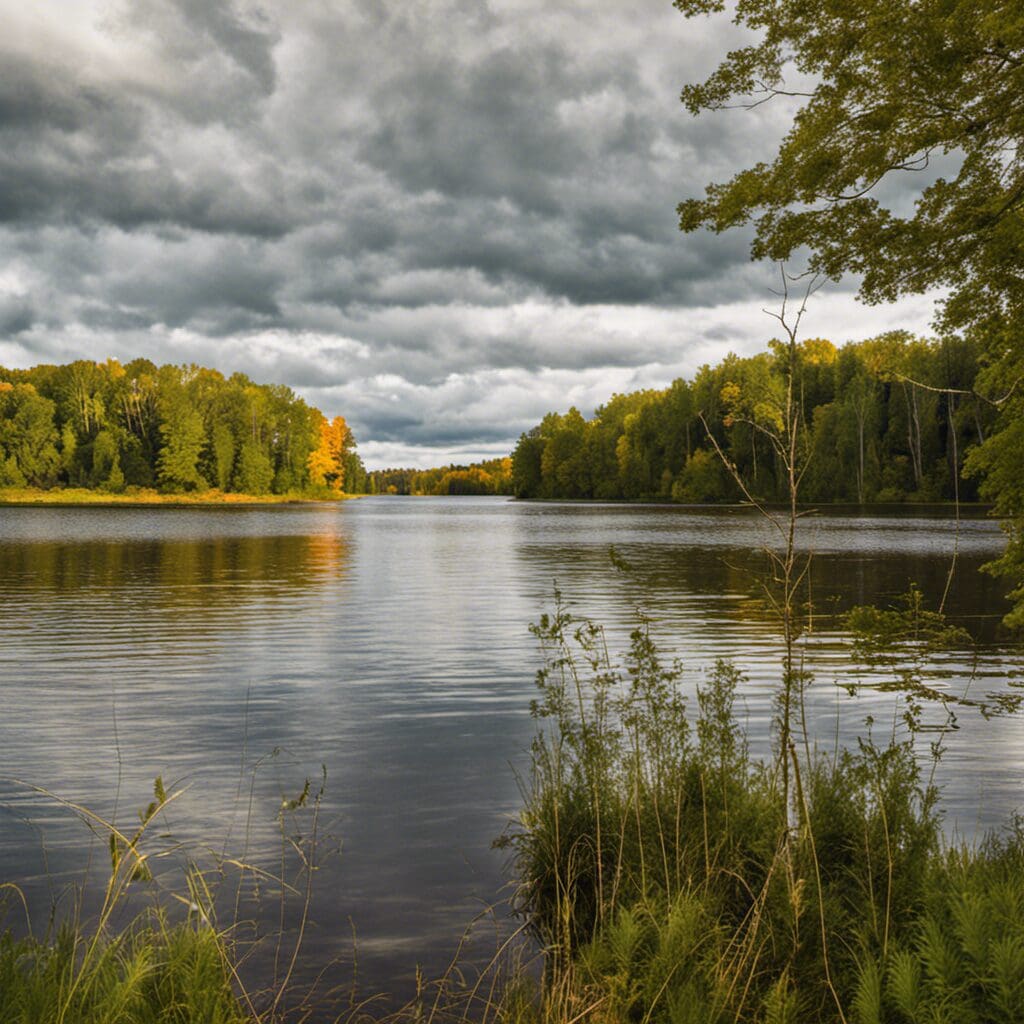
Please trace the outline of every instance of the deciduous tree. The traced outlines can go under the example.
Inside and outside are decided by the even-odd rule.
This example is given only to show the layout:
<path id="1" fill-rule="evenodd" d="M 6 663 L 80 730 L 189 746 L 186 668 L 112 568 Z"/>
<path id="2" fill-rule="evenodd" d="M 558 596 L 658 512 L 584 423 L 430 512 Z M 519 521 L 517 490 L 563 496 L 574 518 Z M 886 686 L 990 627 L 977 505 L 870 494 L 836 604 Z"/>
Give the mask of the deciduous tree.
<path id="1" fill-rule="evenodd" d="M 343 416 L 336 416 L 330 422 L 322 415 L 319 427 L 319 445 L 309 454 L 308 465 L 310 481 L 315 487 L 325 487 L 340 493 L 345 485 L 345 458 L 352 441 L 351 433 Z"/>

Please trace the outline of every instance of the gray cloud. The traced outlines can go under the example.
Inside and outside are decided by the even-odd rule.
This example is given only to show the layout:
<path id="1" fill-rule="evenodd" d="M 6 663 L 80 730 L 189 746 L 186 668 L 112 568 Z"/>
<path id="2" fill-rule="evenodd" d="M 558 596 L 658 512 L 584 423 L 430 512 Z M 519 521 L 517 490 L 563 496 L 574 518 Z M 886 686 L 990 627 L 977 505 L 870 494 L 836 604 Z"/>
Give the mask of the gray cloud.
<path id="1" fill-rule="evenodd" d="M 771 270 L 747 262 L 747 236 L 680 236 L 674 205 L 750 160 L 769 156 L 792 112 L 783 109 L 692 120 L 677 101 L 681 84 L 701 76 L 740 37 L 726 19 L 690 24 L 664 4 L 578 6 L 534 0 L 428 0 L 415 4 L 177 0 L 81 0 L 58 6 L 0 1 L 8 30 L 0 50 L 0 359 L 24 365 L 44 359 L 145 355 L 158 361 L 192 360 L 291 384 L 331 413 L 344 411 L 371 452 L 492 451 L 546 411 L 575 400 L 591 408 L 616 388 L 666 385 L 672 376 L 771 333 L 758 310 L 770 298 Z M 843 332 L 871 322 L 843 294 Z M 908 202 L 910 182 L 893 190 L 893 203 Z"/>

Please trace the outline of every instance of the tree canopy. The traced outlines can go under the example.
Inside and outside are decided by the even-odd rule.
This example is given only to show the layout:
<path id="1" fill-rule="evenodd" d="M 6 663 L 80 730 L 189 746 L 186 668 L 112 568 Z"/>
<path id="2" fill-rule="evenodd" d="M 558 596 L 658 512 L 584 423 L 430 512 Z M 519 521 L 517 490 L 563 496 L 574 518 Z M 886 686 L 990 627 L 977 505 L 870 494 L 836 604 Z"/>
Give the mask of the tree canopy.
<path id="1" fill-rule="evenodd" d="M 371 471 L 367 476 L 368 488 L 371 493 L 412 495 L 459 495 L 463 496 L 482 495 L 507 495 L 512 493 L 511 469 L 512 459 L 506 456 L 467 465 L 452 465 L 427 469 L 392 468 Z"/>
<path id="2" fill-rule="evenodd" d="M 691 381 L 679 379 L 668 388 L 613 396 L 587 421 L 576 409 L 548 415 L 520 439 L 512 458 L 511 475 L 514 492 L 521 497 L 673 500 L 688 503 L 743 500 L 743 496 L 719 455 L 723 454 L 759 500 L 784 500 L 788 483 L 770 435 L 782 428 L 790 360 L 785 345 L 772 341 L 764 352 L 744 358 L 731 354 L 716 366 L 702 366 Z M 978 350 L 958 339 L 918 339 L 900 331 L 837 348 L 824 338 L 810 338 L 798 344 L 794 360 L 799 409 L 799 450 L 807 467 L 802 480 L 802 497 L 813 502 L 882 502 L 972 500 L 979 497 L 976 480 L 958 480 L 965 457 L 972 463 L 983 457 L 995 415 L 991 405 L 961 392 L 972 388 L 978 372 Z"/>
<path id="3" fill-rule="evenodd" d="M 952 329 L 1024 316 L 1024 103 L 1024 10 L 1018 0 L 828 0 L 810 5 L 802 0 L 739 0 L 733 20 L 761 34 L 759 41 L 732 52 L 705 82 L 684 87 L 681 99 L 692 113 L 795 96 L 803 100 L 773 161 L 743 170 L 727 183 L 709 185 L 704 199 L 688 199 L 679 205 L 681 227 L 688 232 L 704 225 L 718 231 L 751 221 L 756 228 L 752 256 L 786 261 L 801 246 L 811 251 L 811 267 L 834 279 L 849 271 L 863 274 L 862 298 L 875 303 L 941 286 L 951 289 L 943 320 Z M 913 186 L 915 172 L 921 183 L 911 212 L 896 210 L 883 201 L 884 188 Z M 722 0 L 675 0 L 675 6 L 688 16 L 725 10 Z M 926 172 L 938 157 L 946 157 L 940 177 Z"/>

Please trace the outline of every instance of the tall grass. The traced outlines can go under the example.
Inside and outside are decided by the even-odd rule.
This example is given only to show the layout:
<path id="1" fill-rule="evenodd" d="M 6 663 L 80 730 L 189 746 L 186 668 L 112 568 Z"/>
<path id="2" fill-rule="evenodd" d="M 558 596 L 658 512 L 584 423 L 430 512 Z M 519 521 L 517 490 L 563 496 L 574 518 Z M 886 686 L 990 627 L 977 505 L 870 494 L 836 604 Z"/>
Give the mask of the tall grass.
<path id="1" fill-rule="evenodd" d="M 319 816 L 326 777 L 317 788 L 308 779 L 297 797 L 282 799 L 277 821 L 280 844 L 278 863 L 269 869 L 205 848 L 196 856 L 164 830 L 163 813 L 184 791 L 167 792 L 158 776 L 151 799 L 132 828 L 120 826 L 87 808 L 34 786 L 28 787 L 76 814 L 94 834 L 106 837 L 110 869 L 100 887 L 93 875 L 85 876 L 58 916 L 56 902 L 42 936 L 36 935 L 26 899 L 13 882 L 0 886 L 0 910 L 12 904 L 24 911 L 25 926 L 0 932 L 0 1022 L 28 1024 L 147 1024 L 151 1021 L 212 1024 L 265 1024 L 308 1019 L 313 1006 L 326 1011 L 331 996 L 323 988 L 309 990 L 293 981 L 309 919 L 313 877 L 321 858 Z M 259 910 L 251 896 L 275 901 L 278 928 L 267 934 L 245 914 Z M 97 909 L 86 913 L 86 893 L 99 889 Z M 254 783 L 263 758 L 252 769 Z M 159 872 L 156 863 L 171 857 Z M 286 917 L 299 923 L 286 928 Z M 230 919 L 221 925 L 219 911 Z"/>
<path id="2" fill-rule="evenodd" d="M 209 927 L 186 922 L 171 926 L 164 915 L 153 913 L 142 915 L 122 931 L 88 935 L 68 924 L 58 929 L 52 943 L 29 938 L 15 940 L 10 933 L 0 936 L 0 1019 L 7 1024 L 235 1024 L 252 1021 L 233 990 L 224 937 Z"/>
<path id="3" fill-rule="evenodd" d="M 715 664 L 690 709 L 679 692 L 679 666 L 663 664 L 643 622 L 635 631 L 622 669 L 612 664 L 600 628 L 573 617 L 560 603 L 535 629 L 547 653 L 534 713 L 541 721 L 519 823 L 505 838 L 518 880 L 515 906 L 547 956 L 542 982 L 531 994 L 523 984 L 509 992 L 504 1015 L 514 1021 L 804 1022 L 1008 1021 L 1024 1019 L 1024 837 L 1020 827 L 974 848 L 944 847 L 935 788 L 924 779 L 910 740 L 860 744 L 789 765 L 799 816 L 793 823 L 777 763 L 752 760 L 732 706 L 742 675 L 725 661 Z"/>

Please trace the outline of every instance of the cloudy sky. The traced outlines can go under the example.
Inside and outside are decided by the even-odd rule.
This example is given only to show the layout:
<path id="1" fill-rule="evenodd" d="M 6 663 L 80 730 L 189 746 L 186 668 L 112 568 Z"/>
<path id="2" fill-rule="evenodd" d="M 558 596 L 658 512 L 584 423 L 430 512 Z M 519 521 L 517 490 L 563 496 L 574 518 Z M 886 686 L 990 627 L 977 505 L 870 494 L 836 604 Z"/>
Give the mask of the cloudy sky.
<path id="1" fill-rule="evenodd" d="M 575 404 L 587 414 L 615 391 L 664 386 L 730 351 L 755 352 L 771 334 L 773 268 L 748 262 L 746 235 L 680 235 L 675 204 L 754 159 L 770 157 L 791 112 L 768 106 L 693 119 L 678 101 L 680 86 L 704 75 L 741 37 L 726 19 L 689 23 L 664 0 L 414 0 L 235 0 L 0 0 L 0 365 L 22 366 L 82 358 L 194 362 L 289 385 L 328 414 L 348 417 L 367 465 L 428 465 L 501 454 L 547 411 Z M 839 342 L 898 326 L 924 331 L 932 308 L 926 299 L 868 309 L 855 303 L 853 281 L 818 294 L 805 328 Z"/>

